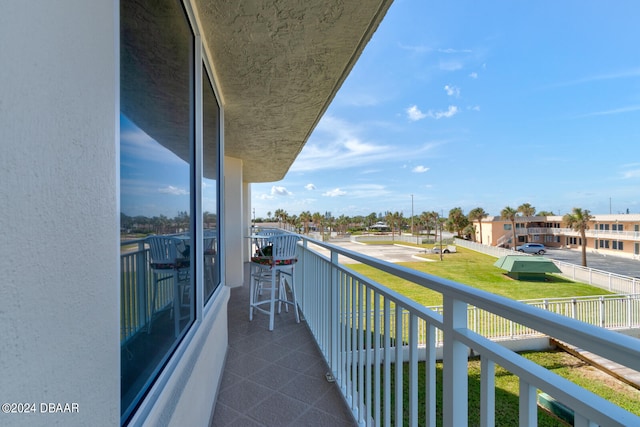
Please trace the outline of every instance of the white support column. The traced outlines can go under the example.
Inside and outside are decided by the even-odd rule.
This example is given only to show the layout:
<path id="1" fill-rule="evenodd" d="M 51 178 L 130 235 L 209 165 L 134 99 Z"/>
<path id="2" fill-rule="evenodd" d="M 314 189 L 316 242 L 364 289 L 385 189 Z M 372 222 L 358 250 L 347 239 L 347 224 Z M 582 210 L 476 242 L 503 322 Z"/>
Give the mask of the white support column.
<path id="1" fill-rule="evenodd" d="M 446 297 L 444 301 L 444 311 L 443 315 L 444 321 L 443 376 L 443 426 L 448 427 L 463 427 L 468 425 L 468 348 L 461 342 L 456 340 L 453 332 L 457 329 L 465 329 L 467 325 L 467 307 L 464 302 Z"/>

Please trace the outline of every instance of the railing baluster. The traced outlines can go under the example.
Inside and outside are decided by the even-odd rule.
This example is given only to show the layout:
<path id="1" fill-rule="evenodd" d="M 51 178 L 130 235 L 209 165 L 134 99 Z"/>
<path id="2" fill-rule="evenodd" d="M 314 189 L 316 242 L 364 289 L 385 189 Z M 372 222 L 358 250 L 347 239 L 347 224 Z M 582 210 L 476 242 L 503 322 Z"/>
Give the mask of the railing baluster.
<path id="1" fill-rule="evenodd" d="M 353 277 L 349 277 L 348 280 L 351 296 L 350 301 L 351 305 L 350 328 L 350 356 L 349 365 L 351 368 L 350 379 L 351 391 L 350 389 L 351 397 L 351 404 L 353 409 L 358 409 L 357 394 L 358 367 L 357 358 L 358 351 L 357 346 L 357 318 L 358 314 L 357 309 L 357 286 Z"/>
<path id="2" fill-rule="evenodd" d="M 390 300 L 385 297 L 384 300 L 384 407 L 384 426 L 391 426 L 391 356 L 390 341 L 391 337 L 390 314 L 391 310 L 390 305 Z"/>
<path id="3" fill-rule="evenodd" d="M 519 426 L 530 427 L 537 427 L 537 392 L 536 388 L 532 386 L 521 378 L 520 377 L 519 394 Z"/>
<path id="4" fill-rule="evenodd" d="M 366 425 L 372 425 L 371 418 L 371 409 L 373 404 L 372 391 L 372 359 L 371 348 L 372 334 L 376 333 L 371 314 L 371 290 L 369 287 L 365 287 L 365 333 L 365 346 L 364 350 L 365 358 L 365 408 L 367 408 L 366 415 Z"/>
<path id="5" fill-rule="evenodd" d="M 495 427 L 495 363 L 486 356 L 481 356 L 481 387 L 480 426 L 483 427 Z"/>
<path id="6" fill-rule="evenodd" d="M 380 367 L 381 363 L 381 342 L 380 338 L 383 331 L 380 322 L 380 296 L 375 290 L 373 295 L 374 301 L 374 340 L 373 344 L 374 348 L 374 358 L 373 362 L 374 374 L 374 420 L 373 424 L 379 426 L 382 420 L 381 415 L 381 373 Z"/>
<path id="7" fill-rule="evenodd" d="M 402 426 L 403 416 L 403 339 L 402 330 L 403 320 L 402 309 L 400 305 L 396 303 L 395 308 L 395 358 L 395 426 Z"/>
<path id="8" fill-rule="evenodd" d="M 356 330 L 358 335 L 357 346 L 358 363 L 357 364 L 357 385 L 358 407 L 359 422 L 361 423 L 365 421 L 364 399 L 365 398 L 364 377 L 364 356 L 365 352 L 364 345 L 364 334 L 365 330 L 364 321 L 365 314 L 364 307 L 363 284 L 356 280 L 357 286 L 357 297 L 358 301 L 357 316 L 358 321 Z"/>
<path id="9" fill-rule="evenodd" d="M 426 338 L 425 373 L 425 397 L 426 425 L 429 427 L 436 427 L 436 347 L 437 335 L 436 330 L 433 324 L 427 322 L 425 329 Z"/>
<path id="10" fill-rule="evenodd" d="M 417 316 L 410 314 L 409 323 L 409 414 L 410 412 L 409 421 L 411 426 L 418 426 L 418 320 Z"/>

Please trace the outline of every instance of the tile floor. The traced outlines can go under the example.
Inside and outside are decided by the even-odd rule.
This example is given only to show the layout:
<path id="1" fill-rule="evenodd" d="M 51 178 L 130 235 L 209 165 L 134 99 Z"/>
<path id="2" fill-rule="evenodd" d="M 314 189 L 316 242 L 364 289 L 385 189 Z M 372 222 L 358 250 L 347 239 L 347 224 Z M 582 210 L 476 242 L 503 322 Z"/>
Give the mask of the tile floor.
<path id="1" fill-rule="evenodd" d="M 249 322 L 249 285 L 232 289 L 228 307 L 229 345 L 225 367 L 214 414 L 210 427 L 229 426 L 357 426 L 335 383 L 327 383 L 325 378 L 328 368 L 309 330 L 303 320 L 297 324 L 292 310 L 276 315 L 274 331 L 268 331 L 268 315 L 255 312 L 253 321 Z"/>

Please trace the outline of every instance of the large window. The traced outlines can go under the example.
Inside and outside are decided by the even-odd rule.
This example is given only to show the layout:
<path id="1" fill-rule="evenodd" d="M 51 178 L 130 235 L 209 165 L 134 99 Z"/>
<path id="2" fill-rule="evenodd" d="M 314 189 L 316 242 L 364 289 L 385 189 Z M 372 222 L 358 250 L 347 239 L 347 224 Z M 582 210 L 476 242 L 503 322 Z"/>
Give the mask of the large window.
<path id="1" fill-rule="evenodd" d="M 194 273 L 197 269 L 195 230 L 195 155 L 194 36 L 182 4 L 177 0 L 157 0 L 151 8 L 144 2 L 120 1 L 121 109 L 120 161 L 121 231 L 123 244 L 121 252 L 121 420 L 124 424 L 153 383 L 189 327 L 195 321 L 196 287 L 200 284 Z"/>
<path id="2" fill-rule="evenodd" d="M 219 239 L 219 224 L 217 208 L 219 204 L 218 195 L 218 189 L 219 161 L 220 157 L 218 152 L 220 141 L 220 110 L 213 87 L 210 82 L 206 67 L 203 66 L 202 79 L 203 119 L 203 166 L 202 189 L 203 220 L 204 232 L 204 300 L 208 300 L 220 283 L 220 269 L 218 245 Z"/>

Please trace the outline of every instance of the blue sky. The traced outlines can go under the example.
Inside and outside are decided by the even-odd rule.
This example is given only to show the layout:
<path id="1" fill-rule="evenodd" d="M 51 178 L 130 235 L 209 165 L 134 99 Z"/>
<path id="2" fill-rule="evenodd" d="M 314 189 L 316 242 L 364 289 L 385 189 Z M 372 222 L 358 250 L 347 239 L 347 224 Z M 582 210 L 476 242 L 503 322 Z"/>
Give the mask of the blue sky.
<path id="1" fill-rule="evenodd" d="M 497 216 L 502 208 L 526 203 L 561 215 L 578 206 L 597 214 L 640 211 L 640 24 L 640 2 L 633 0 L 614 1 L 455 1 L 396 0 L 289 172 L 281 182 L 252 184 L 252 205 L 258 218 L 280 209 L 296 215 L 305 211 L 351 216 L 397 210 L 410 217 L 413 205 L 414 214 L 432 210 L 446 214 L 451 208 L 460 207 L 466 212 L 479 206 Z"/>

